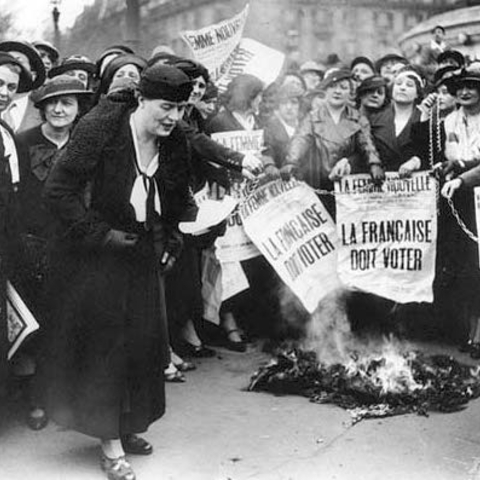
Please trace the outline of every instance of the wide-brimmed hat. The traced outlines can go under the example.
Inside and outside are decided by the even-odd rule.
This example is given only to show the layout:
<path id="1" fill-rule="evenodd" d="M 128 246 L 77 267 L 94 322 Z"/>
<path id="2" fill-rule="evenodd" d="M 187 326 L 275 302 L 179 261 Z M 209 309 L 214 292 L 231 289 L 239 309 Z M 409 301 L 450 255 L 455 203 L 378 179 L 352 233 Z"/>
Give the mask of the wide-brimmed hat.
<path id="1" fill-rule="evenodd" d="M 119 69 L 126 65 L 130 64 L 136 66 L 140 74 L 146 68 L 147 62 L 145 59 L 137 55 L 131 54 L 122 54 L 114 58 L 106 67 L 103 72 L 98 90 L 99 93 L 106 93 L 108 90 L 115 74 Z"/>
<path id="2" fill-rule="evenodd" d="M 59 52 L 50 42 L 43 40 L 40 40 L 33 42 L 33 46 L 38 49 L 41 49 L 47 52 L 51 59 L 52 63 L 56 63 L 58 61 L 59 57 Z"/>
<path id="3" fill-rule="evenodd" d="M 375 63 L 375 69 L 378 73 L 379 72 L 383 65 L 389 62 L 395 62 L 402 63 L 408 66 L 409 62 L 406 58 L 399 54 L 395 53 L 388 53 L 390 54 L 385 55 L 377 60 Z"/>
<path id="4" fill-rule="evenodd" d="M 434 87 L 437 88 L 443 84 L 444 84 L 452 77 L 460 73 L 462 70 L 452 65 L 447 65 L 436 70 L 434 74 L 433 81 Z"/>
<path id="5" fill-rule="evenodd" d="M 34 103 L 35 107 L 39 108 L 46 101 L 56 97 L 73 95 L 79 97 L 86 97 L 91 96 L 93 92 L 89 90 L 87 90 L 82 82 L 76 78 L 69 75 L 59 75 L 47 80 L 46 83 L 32 94 L 32 99 Z"/>
<path id="6" fill-rule="evenodd" d="M 445 51 L 440 53 L 437 58 L 437 63 L 441 64 L 445 62 L 449 59 L 455 60 L 454 61 L 461 67 L 465 66 L 465 58 L 463 54 L 459 51 L 455 50 L 447 50 Z"/>
<path id="7" fill-rule="evenodd" d="M 61 64 L 51 69 L 48 74 L 49 78 L 52 78 L 65 73 L 72 70 L 82 70 L 93 76 L 96 71 L 96 66 L 88 57 L 80 55 L 73 55 L 64 59 Z"/>
<path id="8" fill-rule="evenodd" d="M 478 87 L 480 90 L 480 68 L 476 66 L 472 66 L 457 70 L 456 72 L 444 81 L 450 94 L 454 95 L 459 88 L 466 83 L 478 83 Z"/>
<path id="9" fill-rule="evenodd" d="M 20 72 L 19 77 L 19 82 L 16 94 L 17 93 L 23 93 L 31 91 L 33 87 L 33 80 L 30 72 L 25 68 L 23 64 L 10 54 L 5 52 L 0 52 L 0 65 L 12 64 L 18 67 Z"/>
<path id="10" fill-rule="evenodd" d="M 364 80 L 359 84 L 356 90 L 356 95 L 358 99 L 368 92 L 376 90 L 379 88 L 387 86 L 387 80 L 379 75 L 375 75 Z"/>
<path id="11" fill-rule="evenodd" d="M 371 69 L 372 71 L 376 71 L 373 63 L 368 57 L 362 56 L 356 56 L 352 61 L 350 65 L 350 70 L 353 70 L 356 65 L 363 64 L 368 65 Z"/>
<path id="12" fill-rule="evenodd" d="M 345 68 L 334 68 L 327 72 L 321 84 L 321 88 L 324 90 L 330 87 L 336 83 L 345 80 L 352 80 L 352 74 L 350 70 Z"/>
<path id="13" fill-rule="evenodd" d="M 4 41 L 0 43 L 0 51 L 9 53 L 10 52 L 19 52 L 24 54 L 29 60 L 32 72 L 35 73 L 35 77 L 32 81 L 31 89 L 35 89 L 41 86 L 45 82 L 46 74 L 44 64 L 38 52 L 34 46 L 25 41 Z"/>
<path id="14" fill-rule="evenodd" d="M 101 76 L 105 67 L 103 65 L 104 60 L 111 55 L 135 54 L 134 50 L 129 47 L 130 46 L 124 45 L 119 44 L 117 45 L 113 45 L 104 50 L 98 58 L 95 63 L 96 67 L 96 76 L 99 77 Z"/>

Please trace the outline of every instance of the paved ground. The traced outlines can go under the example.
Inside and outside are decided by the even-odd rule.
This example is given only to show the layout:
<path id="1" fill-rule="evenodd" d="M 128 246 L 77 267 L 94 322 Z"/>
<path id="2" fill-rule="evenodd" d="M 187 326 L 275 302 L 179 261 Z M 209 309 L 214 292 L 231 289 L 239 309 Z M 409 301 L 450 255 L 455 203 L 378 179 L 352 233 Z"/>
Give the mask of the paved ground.
<path id="1" fill-rule="evenodd" d="M 220 358 L 202 360 L 195 372 L 189 373 L 186 384 L 169 384 L 167 390 L 168 414 L 153 426 L 147 436 L 156 447 L 153 456 L 132 459 L 138 480 L 418 480 L 480 480 L 480 400 L 472 402 L 466 410 L 452 414 L 433 414 L 428 418 L 410 415 L 378 420 L 365 420 L 351 427 L 349 414 L 335 406 L 310 404 L 305 398 L 276 396 L 244 391 L 250 376 L 267 357 L 255 349 L 250 349 L 245 355 L 218 350 Z M 104 478 L 98 467 L 98 447 L 90 438 L 49 425 L 43 432 L 30 432 L 14 417 L 3 426 L 0 447 L 0 480 L 95 480 Z M 434 347 L 445 353 L 448 349 Z"/>

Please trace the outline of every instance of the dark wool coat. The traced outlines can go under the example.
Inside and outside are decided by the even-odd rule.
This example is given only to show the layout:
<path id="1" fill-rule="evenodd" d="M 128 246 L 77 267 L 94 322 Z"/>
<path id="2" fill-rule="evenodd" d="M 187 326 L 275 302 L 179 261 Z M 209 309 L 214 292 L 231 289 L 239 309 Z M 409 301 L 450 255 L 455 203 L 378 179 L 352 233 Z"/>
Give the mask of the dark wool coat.
<path id="1" fill-rule="evenodd" d="M 12 180 L 9 159 L 5 155 L 5 150 L 2 137 L 0 135 L 0 399 L 4 396 L 7 378 L 8 368 L 7 356 L 9 346 L 8 339 L 6 309 L 6 282 L 7 278 L 15 283 L 15 267 L 17 263 L 17 254 L 19 245 L 18 226 L 18 193 L 16 188 L 12 184 Z M 10 132 L 13 137 L 13 133 L 9 126 L 1 119 L 0 124 Z"/>
<path id="2" fill-rule="evenodd" d="M 397 136 L 395 130 L 395 119 L 394 106 L 391 104 L 376 113 L 372 114 L 369 118 L 373 140 L 384 167 L 385 171 L 396 172 L 403 163 L 409 160 L 412 156 L 419 155 L 415 146 L 412 131 L 413 126 L 420 120 L 420 112 L 415 108 L 411 117 L 399 135 Z"/>
<path id="3" fill-rule="evenodd" d="M 129 201 L 136 174 L 134 159 L 135 152 L 129 122 L 131 110 L 126 103 L 104 100 L 80 120 L 67 147 L 60 155 L 46 183 L 45 197 L 60 223 L 59 235 L 51 252 L 51 281 L 52 319 L 42 371 L 46 407 L 52 418 L 62 425 L 99 438 L 118 438 L 120 434 L 145 431 L 152 422 L 163 414 L 165 407 L 163 370 L 168 361 L 165 303 L 162 277 L 158 269 L 159 259 L 165 248 L 178 256 L 176 229 L 179 221 L 194 219 L 196 210 L 189 189 L 190 168 L 188 143 L 182 131 L 176 128 L 168 138 L 159 140 L 159 167 L 154 177 L 161 193 L 162 217 L 156 216 L 154 228 L 148 231 L 137 221 Z M 139 234 L 137 245 L 128 249 L 104 245 L 105 237 L 110 228 Z M 84 193 L 87 182 L 92 182 L 90 205 L 85 206 Z"/>

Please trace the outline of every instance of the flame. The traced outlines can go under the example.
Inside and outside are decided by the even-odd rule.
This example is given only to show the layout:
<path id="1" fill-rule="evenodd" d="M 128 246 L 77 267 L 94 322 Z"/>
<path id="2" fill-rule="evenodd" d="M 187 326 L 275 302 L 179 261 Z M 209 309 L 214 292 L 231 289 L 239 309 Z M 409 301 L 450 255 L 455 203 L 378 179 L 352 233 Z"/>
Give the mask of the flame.
<path id="1" fill-rule="evenodd" d="M 381 352 L 362 356 L 361 358 L 351 358 L 345 367 L 348 374 L 353 377 L 358 376 L 368 381 L 376 387 L 380 388 L 381 394 L 394 393 L 407 393 L 426 388 L 426 385 L 419 383 L 415 380 L 412 368 L 412 362 L 417 355 L 413 352 L 404 353 L 399 350 L 399 344 L 393 341 L 386 341 Z"/>
<path id="2" fill-rule="evenodd" d="M 411 345 L 393 338 L 358 338 L 352 333 L 347 315 L 346 302 L 348 292 L 343 289 L 338 289 L 323 299 L 315 313 L 311 316 L 307 326 L 306 337 L 302 343 L 301 348 L 306 351 L 315 351 L 319 365 L 329 366 L 336 364 L 341 364 L 346 368 L 347 374 L 364 380 L 382 395 L 390 393 L 396 394 L 412 392 L 428 388 L 431 383 L 421 384 L 415 380 L 412 367 L 412 363 L 417 356 Z M 289 318 L 291 323 L 295 317 L 290 307 L 296 304 L 287 291 L 283 291 L 281 296 L 284 318 Z M 480 377 L 480 366 L 478 372 Z"/>

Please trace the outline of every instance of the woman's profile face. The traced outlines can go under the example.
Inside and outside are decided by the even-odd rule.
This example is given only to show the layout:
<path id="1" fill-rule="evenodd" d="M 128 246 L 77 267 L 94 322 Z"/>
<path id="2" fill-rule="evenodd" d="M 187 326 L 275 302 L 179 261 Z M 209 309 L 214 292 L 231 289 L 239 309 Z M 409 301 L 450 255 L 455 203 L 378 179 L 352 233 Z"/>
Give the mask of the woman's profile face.
<path id="1" fill-rule="evenodd" d="M 444 85 L 442 85 L 437 88 L 437 97 L 438 107 L 440 111 L 444 111 L 451 110 L 455 107 L 456 103 L 455 97 L 449 93 L 447 87 Z"/>
<path id="2" fill-rule="evenodd" d="M 126 78 L 130 79 L 137 84 L 140 80 L 140 71 L 135 65 L 131 64 L 126 64 L 120 68 L 116 71 L 112 78 L 112 82 L 117 79 Z"/>
<path id="3" fill-rule="evenodd" d="M 260 105 L 262 98 L 262 93 L 260 93 L 252 100 L 251 104 L 251 108 L 250 109 L 253 114 L 258 114 Z"/>
<path id="4" fill-rule="evenodd" d="M 460 106 L 467 107 L 472 107 L 480 104 L 480 84 L 476 82 L 466 82 L 457 89 L 456 94 L 456 100 Z"/>
<path id="5" fill-rule="evenodd" d="M 340 107 L 346 106 L 350 98 L 351 92 L 351 84 L 348 79 L 344 79 L 336 82 L 332 85 L 326 89 L 325 96 L 325 100 L 327 104 L 333 107 L 339 108 Z"/>
<path id="6" fill-rule="evenodd" d="M 397 103 L 406 104 L 413 104 L 418 97 L 417 85 L 414 80 L 407 75 L 398 75 L 395 79 L 393 84 L 392 97 L 393 101 Z"/>

